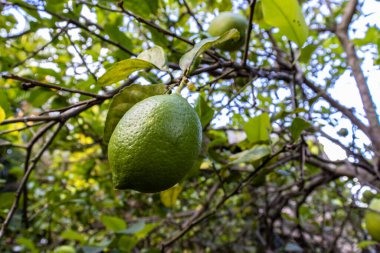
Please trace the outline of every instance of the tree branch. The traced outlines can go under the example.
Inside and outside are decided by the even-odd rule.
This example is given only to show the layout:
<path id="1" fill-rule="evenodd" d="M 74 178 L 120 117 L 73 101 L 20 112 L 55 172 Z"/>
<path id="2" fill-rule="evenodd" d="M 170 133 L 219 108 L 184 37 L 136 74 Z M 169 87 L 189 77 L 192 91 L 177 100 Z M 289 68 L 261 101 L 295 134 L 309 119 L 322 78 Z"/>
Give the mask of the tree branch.
<path id="1" fill-rule="evenodd" d="M 21 195 L 31 173 L 33 171 L 39 160 L 45 151 L 50 145 L 53 141 L 64 124 L 62 121 L 52 135 L 46 142 L 41 149 L 36 155 L 32 161 L 32 162 L 28 167 L 21 181 L 16 193 L 16 197 L 10 210 L 7 215 L 7 216 L 0 229 L 0 240 L 4 235 L 6 230 L 14 214 L 17 209 Z M 41 137 L 42 134 L 52 127 L 55 123 L 56 122 L 52 122 L 50 123 L 44 127 L 43 131 L 39 132 L 42 133 L 37 135 L 32 140 L 36 140 Z"/>
<path id="2" fill-rule="evenodd" d="M 374 146 L 377 156 L 380 156 L 380 125 L 378 117 L 376 111 L 376 107 L 371 96 L 369 88 L 365 77 L 361 68 L 361 62 L 356 53 L 355 47 L 353 43 L 348 36 L 348 29 L 351 22 L 357 6 L 359 0 L 349 0 L 348 4 L 344 10 L 342 21 L 337 25 L 336 30 L 336 34 L 343 48 L 347 55 L 347 62 L 351 69 L 357 85 L 368 121 L 369 123 L 368 136 L 371 140 Z"/>
<path id="3" fill-rule="evenodd" d="M 61 91 L 65 91 L 71 93 L 75 93 L 88 96 L 90 97 L 99 98 L 104 98 L 104 96 L 85 91 L 68 88 L 63 87 L 56 85 L 48 84 L 38 81 L 22 77 L 12 74 L 6 74 L 1 76 L 3 77 L 1 78 L 16 80 L 24 82 L 23 84 L 23 88 L 26 89 L 32 88 L 36 86 L 38 86 L 46 88 L 53 89 Z"/>

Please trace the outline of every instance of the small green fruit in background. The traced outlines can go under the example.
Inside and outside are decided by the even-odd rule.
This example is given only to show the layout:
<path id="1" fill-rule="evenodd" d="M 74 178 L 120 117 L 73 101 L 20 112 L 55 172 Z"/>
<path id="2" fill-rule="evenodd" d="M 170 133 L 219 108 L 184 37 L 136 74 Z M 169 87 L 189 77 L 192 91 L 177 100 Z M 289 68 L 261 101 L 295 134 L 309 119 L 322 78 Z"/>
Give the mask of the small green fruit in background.
<path id="1" fill-rule="evenodd" d="M 246 31 L 248 26 L 248 22 L 246 18 L 242 15 L 230 12 L 223 12 L 218 16 L 212 20 L 208 29 L 209 34 L 214 37 L 219 36 L 230 30 L 234 28 L 238 30 L 240 34 L 240 39 L 235 41 L 231 39 L 217 46 L 218 47 L 223 50 L 230 51 L 234 51 L 239 49 L 244 44 L 246 35 Z"/>
<path id="2" fill-rule="evenodd" d="M 347 128 L 341 128 L 337 133 L 339 136 L 346 137 L 349 133 Z"/>
<path id="3" fill-rule="evenodd" d="M 176 94 L 171 95 L 161 95 L 153 96 L 141 101 L 128 110 L 119 122 L 111 136 L 108 148 L 108 156 L 111 167 L 113 171 L 113 181 L 116 189 L 131 189 L 143 192 L 150 193 L 162 191 L 171 187 L 180 181 L 189 171 L 197 159 L 200 151 L 202 140 L 202 127 L 200 121 L 196 112 L 184 98 Z"/>
<path id="4" fill-rule="evenodd" d="M 379 213 L 369 210 L 366 211 L 365 216 L 365 222 L 368 233 L 370 234 L 373 239 L 380 242 L 380 203 L 380 199 L 376 198 L 377 199 L 374 199 L 370 202 L 369 209 L 371 209 L 379 212 Z"/>

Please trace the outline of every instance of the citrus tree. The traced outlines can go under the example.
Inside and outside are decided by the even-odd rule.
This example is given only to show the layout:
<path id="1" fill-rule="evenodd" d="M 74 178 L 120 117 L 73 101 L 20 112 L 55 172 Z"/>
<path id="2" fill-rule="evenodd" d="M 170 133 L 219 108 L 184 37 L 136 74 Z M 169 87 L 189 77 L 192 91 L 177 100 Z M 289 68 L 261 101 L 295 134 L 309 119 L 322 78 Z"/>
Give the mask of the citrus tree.
<path id="1" fill-rule="evenodd" d="M 0 0 L 0 7 L 0 248 L 1 252 L 318 252 L 376 252 L 379 214 L 366 207 L 380 189 L 380 129 L 377 93 L 380 37 L 377 20 L 379 3 L 373 0 L 285 0 L 148 0 L 101 1 L 83 0 Z M 135 104 L 158 95 L 184 97 L 191 105 L 187 112 L 195 111 L 193 122 L 200 120 L 202 144 L 179 137 L 178 143 L 186 143 L 179 150 L 159 144 L 162 136 L 147 130 L 144 136 L 134 134 L 133 128 L 141 123 L 138 116 L 129 116 Z M 110 153 L 118 166 L 133 158 L 151 170 L 133 178 L 133 184 L 153 194 L 131 190 L 116 190 L 108 157 Z M 144 118 L 157 127 L 165 126 L 167 138 L 184 129 L 198 139 L 198 125 L 181 124 L 181 116 L 171 116 L 178 103 L 165 103 L 159 117 Z M 125 146 L 116 152 L 111 151 L 115 141 Z M 158 189 L 148 184 L 165 185 Z"/>

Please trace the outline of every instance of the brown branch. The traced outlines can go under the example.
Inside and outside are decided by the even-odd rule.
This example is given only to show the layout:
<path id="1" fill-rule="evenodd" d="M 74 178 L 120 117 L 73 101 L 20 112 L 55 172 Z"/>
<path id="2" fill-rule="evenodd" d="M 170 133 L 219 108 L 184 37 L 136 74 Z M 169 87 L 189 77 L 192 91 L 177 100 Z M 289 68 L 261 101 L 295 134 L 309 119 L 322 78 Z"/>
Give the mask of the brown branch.
<path id="1" fill-rule="evenodd" d="M 376 111 L 376 107 L 371 95 L 366 79 L 361 68 L 361 61 L 357 56 L 354 44 L 348 37 L 348 29 L 351 22 L 357 6 L 359 0 L 350 0 L 344 9 L 344 13 L 341 22 L 337 25 L 336 30 L 336 34 L 347 56 L 347 62 L 351 69 L 357 85 L 364 108 L 365 113 L 369 123 L 368 136 L 371 140 L 374 146 L 374 150 L 376 151 L 376 155 L 380 157 L 380 125 L 378 117 Z"/>
<path id="2" fill-rule="evenodd" d="M 143 19 L 145 18 L 140 17 L 125 9 L 123 5 L 123 1 L 119 1 L 118 5 L 122 11 L 124 13 L 140 22 L 145 24 L 151 27 L 164 34 L 178 39 L 188 44 L 193 45 L 194 45 L 194 42 L 191 41 L 176 34 L 172 32 L 162 28 L 156 24 L 150 21 Z"/>
<path id="3" fill-rule="evenodd" d="M 369 136 L 369 131 L 368 127 L 355 116 L 354 113 L 342 105 L 327 94 L 324 90 L 317 86 L 312 82 L 305 77 L 304 78 L 304 84 L 305 84 L 312 90 L 317 94 L 319 95 L 324 99 L 332 106 L 338 110 L 342 113 L 355 125 L 368 136 Z"/>
<path id="4" fill-rule="evenodd" d="M 38 81 L 22 77 L 12 74 L 6 74 L 1 76 L 3 77 L 1 78 L 16 80 L 24 82 L 23 84 L 23 88 L 26 89 L 32 88 L 36 86 L 63 91 L 80 94 L 96 98 L 102 98 L 105 96 L 95 94 L 90 92 L 79 90 L 68 88 L 63 87 L 56 85 L 48 84 Z"/>

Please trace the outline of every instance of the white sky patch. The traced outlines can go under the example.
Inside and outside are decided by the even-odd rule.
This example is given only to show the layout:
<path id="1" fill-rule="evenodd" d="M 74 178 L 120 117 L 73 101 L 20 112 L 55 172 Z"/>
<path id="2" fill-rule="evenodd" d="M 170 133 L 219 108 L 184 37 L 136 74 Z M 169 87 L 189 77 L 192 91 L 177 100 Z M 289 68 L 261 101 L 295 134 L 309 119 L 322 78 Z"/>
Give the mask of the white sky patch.
<path id="1" fill-rule="evenodd" d="M 347 158 L 346 153 L 342 148 L 323 137 L 320 137 L 319 140 L 322 145 L 323 145 L 324 149 L 324 151 L 330 160 L 335 161 L 339 160 L 343 160 Z"/>

